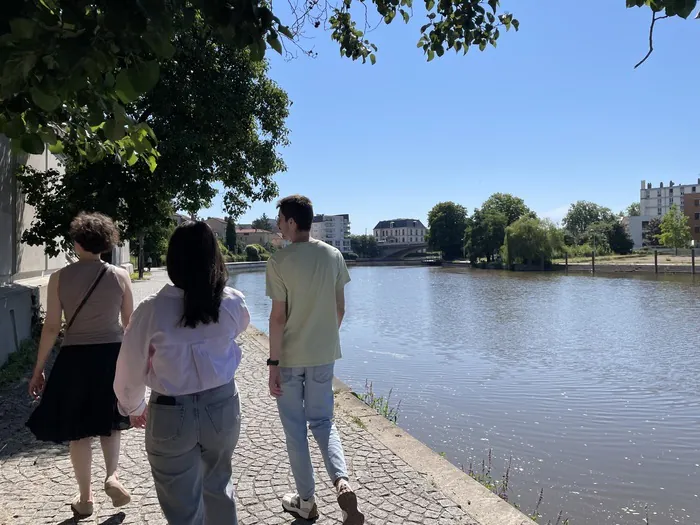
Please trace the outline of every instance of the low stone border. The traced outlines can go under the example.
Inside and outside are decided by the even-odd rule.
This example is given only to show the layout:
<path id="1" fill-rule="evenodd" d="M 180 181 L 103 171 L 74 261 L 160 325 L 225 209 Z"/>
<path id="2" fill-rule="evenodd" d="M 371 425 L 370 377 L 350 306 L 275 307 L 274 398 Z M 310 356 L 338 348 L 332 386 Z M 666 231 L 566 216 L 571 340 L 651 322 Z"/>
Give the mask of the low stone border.
<path id="1" fill-rule="evenodd" d="M 482 525 L 534 525 L 533 521 L 520 511 L 493 493 L 418 440 L 382 416 L 357 398 L 348 385 L 335 377 L 334 386 L 336 405 L 336 418 L 340 418 L 347 422 L 361 421 L 363 428 L 406 463 L 422 475 L 428 478 L 429 482 Z M 267 348 L 268 339 L 265 334 L 256 329 L 251 331 L 254 338 Z"/>

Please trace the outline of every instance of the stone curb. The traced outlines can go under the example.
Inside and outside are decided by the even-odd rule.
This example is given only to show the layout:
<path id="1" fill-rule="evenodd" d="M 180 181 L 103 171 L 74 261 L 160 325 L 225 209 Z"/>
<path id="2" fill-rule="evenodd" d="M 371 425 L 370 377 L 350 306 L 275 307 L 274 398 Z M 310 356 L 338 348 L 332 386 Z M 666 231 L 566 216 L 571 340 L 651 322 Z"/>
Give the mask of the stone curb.
<path id="1" fill-rule="evenodd" d="M 333 382 L 336 402 L 336 418 L 340 418 L 349 423 L 361 421 L 364 429 L 420 474 L 426 477 L 433 486 L 442 492 L 481 525 L 534 525 L 533 521 L 520 511 L 493 493 L 418 440 L 376 412 L 356 397 L 351 388 L 336 377 Z M 249 335 L 267 348 L 268 344 L 267 335 L 252 326 L 248 331 Z"/>

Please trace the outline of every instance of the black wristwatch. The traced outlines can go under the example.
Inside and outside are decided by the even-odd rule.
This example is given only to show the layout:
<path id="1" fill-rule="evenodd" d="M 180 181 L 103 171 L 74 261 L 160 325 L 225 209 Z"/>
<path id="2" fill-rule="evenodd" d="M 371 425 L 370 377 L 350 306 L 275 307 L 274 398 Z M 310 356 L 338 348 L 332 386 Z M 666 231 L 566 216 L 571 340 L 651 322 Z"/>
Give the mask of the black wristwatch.
<path id="1" fill-rule="evenodd" d="M 267 366 L 279 366 L 279 360 L 272 360 L 268 358 L 267 361 Z"/>

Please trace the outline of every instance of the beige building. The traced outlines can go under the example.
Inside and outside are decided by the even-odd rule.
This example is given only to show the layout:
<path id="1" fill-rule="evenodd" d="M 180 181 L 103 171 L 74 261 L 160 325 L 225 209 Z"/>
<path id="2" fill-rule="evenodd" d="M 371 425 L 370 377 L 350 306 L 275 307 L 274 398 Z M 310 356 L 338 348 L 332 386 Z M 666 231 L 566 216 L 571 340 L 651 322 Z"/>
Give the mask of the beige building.
<path id="1" fill-rule="evenodd" d="M 208 224 L 215 235 L 215 236 L 225 242 L 226 236 L 227 220 L 219 218 L 215 218 L 209 217 L 204 222 Z"/>
<path id="2" fill-rule="evenodd" d="M 412 219 L 396 219 L 380 221 L 373 230 L 374 237 L 381 243 L 396 244 L 425 244 L 427 237 L 427 229 L 420 220 Z"/>
<path id="3" fill-rule="evenodd" d="M 236 236 L 237 240 L 243 242 L 245 245 L 258 244 L 262 246 L 271 245 L 275 243 L 281 244 L 281 235 L 265 230 L 250 228 L 238 228 L 236 231 Z"/>
<path id="4" fill-rule="evenodd" d="M 49 275 L 72 262 L 72 255 L 62 252 L 56 257 L 50 257 L 45 253 L 44 246 L 30 246 L 21 241 L 22 235 L 30 226 L 35 216 L 34 208 L 27 204 L 14 174 L 22 163 L 39 170 L 62 169 L 56 157 L 46 151 L 42 154 L 18 158 L 10 152 L 10 140 L 0 134 L 0 365 L 5 362 L 8 355 L 19 348 L 20 342 L 30 336 L 32 315 L 40 307 L 45 307 L 46 289 Z M 129 245 L 127 241 L 123 246 L 117 247 L 106 258 L 115 265 L 130 266 Z"/>

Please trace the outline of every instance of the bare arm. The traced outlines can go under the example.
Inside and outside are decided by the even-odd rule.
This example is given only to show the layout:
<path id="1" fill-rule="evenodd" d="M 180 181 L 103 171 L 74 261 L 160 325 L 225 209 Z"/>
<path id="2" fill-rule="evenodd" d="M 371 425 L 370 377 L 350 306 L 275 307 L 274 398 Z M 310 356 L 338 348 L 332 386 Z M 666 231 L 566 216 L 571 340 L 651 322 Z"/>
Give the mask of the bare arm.
<path id="1" fill-rule="evenodd" d="M 125 271 L 127 270 L 119 269 L 118 275 L 121 282 L 124 293 L 123 295 L 121 309 L 121 321 L 124 328 L 128 327 L 134 308 L 134 301 L 130 275 Z"/>
<path id="2" fill-rule="evenodd" d="M 61 329 L 62 309 L 60 302 L 58 289 L 59 273 L 57 272 L 51 275 L 49 279 L 47 291 L 47 308 L 46 315 L 41 335 L 36 364 L 34 370 L 34 375 L 38 375 L 43 372 L 48 356 L 56 341 Z"/>
<path id="3" fill-rule="evenodd" d="M 282 345 L 284 329 L 287 321 L 286 302 L 284 301 L 272 301 L 272 308 L 269 321 L 270 358 L 272 360 L 279 360 L 282 353 Z"/>
<path id="4" fill-rule="evenodd" d="M 338 323 L 338 327 L 340 328 L 345 314 L 345 300 L 344 289 L 345 288 L 341 287 L 336 289 L 336 307 Z"/>

